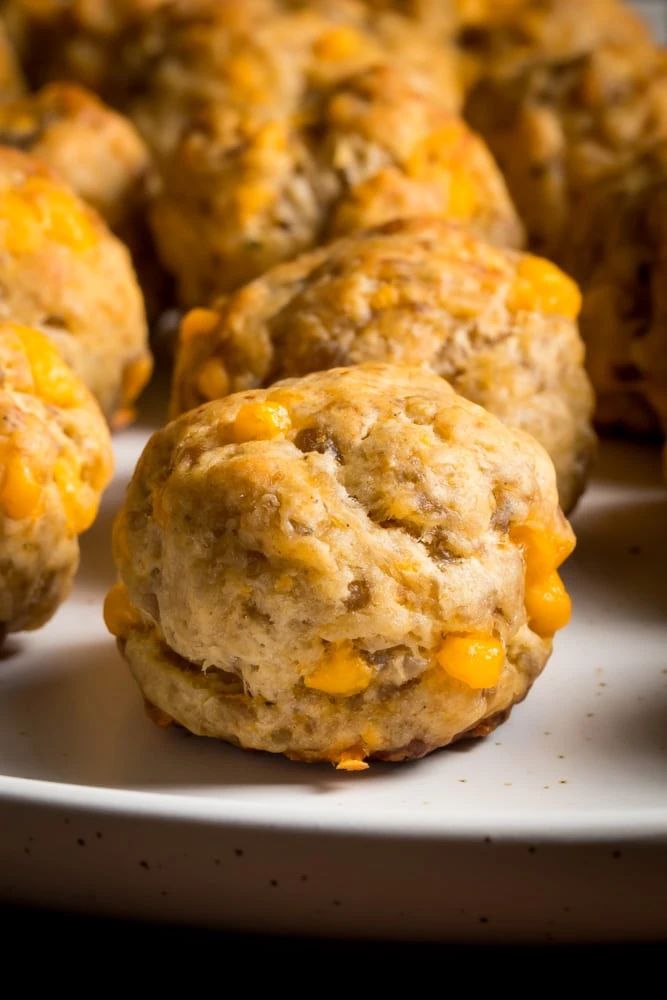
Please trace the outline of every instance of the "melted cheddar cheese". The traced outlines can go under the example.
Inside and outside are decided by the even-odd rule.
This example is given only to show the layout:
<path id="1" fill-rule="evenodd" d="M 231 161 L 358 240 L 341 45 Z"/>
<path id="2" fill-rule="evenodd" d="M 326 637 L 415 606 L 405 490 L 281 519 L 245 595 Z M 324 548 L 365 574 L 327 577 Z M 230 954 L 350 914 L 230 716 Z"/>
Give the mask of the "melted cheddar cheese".
<path id="1" fill-rule="evenodd" d="M 305 686 L 329 695 L 344 697 L 351 697 L 364 691 L 370 684 L 373 674 L 371 667 L 354 651 L 349 642 L 331 646 L 321 661 L 304 679 Z"/>

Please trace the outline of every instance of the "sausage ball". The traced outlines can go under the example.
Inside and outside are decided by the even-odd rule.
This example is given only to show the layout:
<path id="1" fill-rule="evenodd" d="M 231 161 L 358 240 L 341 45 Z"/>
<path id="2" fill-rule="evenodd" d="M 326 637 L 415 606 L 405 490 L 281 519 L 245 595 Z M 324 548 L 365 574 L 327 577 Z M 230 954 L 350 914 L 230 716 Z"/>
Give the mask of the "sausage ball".
<path id="1" fill-rule="evenodd" d="M 50 340 L 37 330 L 0 320 L 0 642 L 6 633 L 39 627 L 47 620 L 66 596 L 78 563 L 78 535 L 93 522 L 101 494 L 111 475 L 112 459 L 109 432 L 100 410 L 85 386 L 64 362 Z"/>
<path id="2" fill-rule="evenodd" d="M 580 205 L 603 179 L 633 160 L 639 150 L 647 148 L 667 132 L 667 57 L 652 42 L 642 22 L 631 9 L 613 0 L 539 0 L 525 0 L 463 34 L 477 62 L 479 80 L 469 95 L 467 110 L 468 121 L 483 134 L 500 164 L 528 232 L 530 244 L 536 250 L 561 261 Z"/>
<path id="3" fill-rule="evenodd" d="M 193 0 L 163 6 L 160 16 L 147 20 L 144 34 L 135 43 L 134 62 L 142 62 L 141 49 L 146 49 L 144 82 L 128 106 L 156 152 L 168 157 L 185 133 L 212 108 L 229 120 L 252 128 L 274 118 L 298 117 L 303 127 L 333 86 L 350 76 L 381 63 L 400 63 L 401 70 L 432 91 L 449 111 L 460 111 L 463 96 L 458 66 L 451 51 L 410 19 L 390 11 L 373 11 L 357 0 L 323 0 L 319 3 L 254 0 L 240 6 L 236 0 Z"/>
<path id="4" fill-rule="evenodd" d="M 486 147 L 466 125 L 406 76 L 388 67 L 377 67 L 354 76 L 335 86 L 318 109 L 271 120 L 260 126 L 246 125 L 218 109 L 203 126 L 192 131 L 163 168 L 164 189 L 153 205 L 152 220 L 158 248 L 167 269 L 176 276 L 183 305 L 198 305 L 263 273 L 268 268 L 330 238 L 398 218 L 428 214 L 466 221 L 471 228 L 496 243 L 520 245 L 522 230 L 500 174 Z"/>
<path id="5" fill-rule="evenodd" d="M 54 170 L 76 194 L 95 208 L 113 231 L 130 241 L 137 215 L 145 200 L 145 187 L 150 165 L 148 150 L 134 126 L 126 119 L 106 106 L 94 96 L 76 85 L 55 83 L 45 87 L 37 93 L 0 105 L 0 145 L 13 147 L 33 154 Z"/>
<path id="6" fill-rule="evenodd" d="M 667 430 L 667 141 L 598 187 L 579 207 L 571 233 L 566 265 L 581 279 L 585 292 L 580 326 L 587 346 L 588 367 L 598 395 L 598 420 L 604 428 L 644 433 Z"/>
<path id="7" fill-rule="evenodd" d="M 139 279 L 150 319 L 157 317 L 169 299 L 166 277 L 157 260 L 146 217 L 149 184 L 151 180 L 152 158 L 138 131 L 129 119 L 114 111 L 89 92 L 75 84 L 54 83 L 29 96 L 0 105 L 0 143 L 32 153 L 56 172 L 72 190 L 96 209 L 112 230 L 129 248 Z"/>
<path id="8" fill-rule="evenodd" d="M 569 618 L 570 604 L 556 569 L 573 547 L 573 534 L 559 508 L 553 466 L 539 443 L 456 394 L 442 378 L 424 369 L 371 364 L 317 373 L 209 403 L 186 414 L 153 436 L 140 460 L 114 531 L 114 550 L 121 578 L 106 600 L 106 616 L 144 696 L 164 722 L 170 718 L 199 734 L 308 761 L 330 760 L 343 769 L 362 770 L 368 757 L 398 760 L 419 757 L 458 738 L 489 732 L 527 692 L 549 657 L 553 635 Z"/>
<path id="9" fill-rule="evenodd" d="M 591 388 L 583 366 L 584 354 L 576 323 L 581 297 L 575 284 L 548 261 L 488 245 L 461 228 L 434 219 L 396 223 L 342 240 L 282 265 L 221 301 L 215 310 L 194 309 L 183 321 L 172 394 L 172 415 L 231 392 L 268 385 L 279 379 L 337 366 L 377 361 L 432 367 L 461 394 L 485 407 L 505 422 L 533 434 L 550 455 L 556 467 L 562 507 L 570 510 L 583 489 L 594 449 Z"/>
<path id="10" fill-rule="evenodd" d="M 0 147 L 0 315 L 42 329 L 56 343 L 65 359 L 84 380 L 109 418 L 123 418 L 151 373 L 151 364 L 143 302 L 126 247 L 111 234 L 95 211 L 85 204 L 40 161 L 15 150 Z"/>
<path id="11" fill-rule="evenodd" d="M 121 107 L 133 107 L 159 149 L 165 150 L 202 101 L 222 101 L 229 106 L 289 103 L 296 89 L 309 87 L 313 97 L 323 78 L 340 77 L 378 62 L 381 54 L 397 57 L 460 104 L 461 91 L 458 63 L 452 48 L 442 44 L 442 38 L 427 37 L 446 16 L 435 15 L 435 5 L 420 0 L 408 10 L 382 9 L 392 5 L 368 3 L 360 0 L 105 0 L 5 0 L 2 6 L 12 34 L 26 61 L 32 81 L 39 83 L 55 79 L 73 79 L 86 85 Z M 408 16 L 423 6 L 433 11 L 421 26 Z"/>

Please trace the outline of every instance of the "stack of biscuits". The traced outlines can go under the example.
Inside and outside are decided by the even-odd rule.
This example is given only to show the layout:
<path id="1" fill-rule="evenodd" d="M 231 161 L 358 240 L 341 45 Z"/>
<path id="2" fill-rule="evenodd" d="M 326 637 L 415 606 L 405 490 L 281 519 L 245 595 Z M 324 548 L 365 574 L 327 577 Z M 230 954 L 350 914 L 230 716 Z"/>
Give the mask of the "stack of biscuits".
<path id="1" fill-rule="evenodd" d="M 594 418 L 601 428 L 653 435 L 667 428 L 667 313 L 662 310 L 667 221 L 667 59 L 633 12 L 613 0 L 416 0 L 66 0 L 3 0 L 0 69 L 0 624 L 3 633 L 41 626 L 68 592 L 78 557 L 77 535 L 90 524 L 112 469 L 109 431 L 127 424 L 152 368 L 148 329 L 177 316 L 169 424 L 150 437 L 116 521 L 113 544 L 119 577 L 105 601 L 105 618 L 156 722 L 305 761 L 330 761 L 341 771 L 364 771 L 370 760 L 411 760 L 461 738 L 488 734 L 528 692 L 570 616 L 570 601 L 558 571 L 575 546 L 567 517 L 586 487 L 595 451 Z"/>

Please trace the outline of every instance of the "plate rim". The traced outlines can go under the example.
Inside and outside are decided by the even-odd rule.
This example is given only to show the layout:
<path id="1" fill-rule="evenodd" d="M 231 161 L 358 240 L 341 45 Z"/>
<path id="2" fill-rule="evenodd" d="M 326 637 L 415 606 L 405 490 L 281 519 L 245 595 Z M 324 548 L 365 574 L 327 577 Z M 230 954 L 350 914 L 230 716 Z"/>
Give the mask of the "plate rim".
<path id="1" fill-rule="evenodd" d="M 489 840 L 522 843 L 527 841 L 554 844 L 581 844 L 667 841 L 667 805 L 625 810 L 621 817 L 616 809 L 596 809 L 588 813 L 550 816 L 547 823 L 539 809 L 522 810 L 515 816 L 498 812 L 473 817 L 452 815 L 447 826 L 443 826 L 442 816 L 430 817 L 425 812 L 416 823 L 414 813 L 402 820 L 400 807 L 361 822 L 342 809 L 340 815 L 316 819 L 309 808 L 292 811 L 288 819 L 275 815 L 275 803 L 261 806 L 211 797 L 201 798 L 184 794 L 92 786 L 0 775 L 0 807 L 27 806 L 62 809 L 99 816 L 108 814 L 141 820 L 162 820 L 171 824 L 184 823 L 233 829 L 248 828 L 261 832 L 346 836 L 354 839 L 466 841 L 484 843 Z"/>

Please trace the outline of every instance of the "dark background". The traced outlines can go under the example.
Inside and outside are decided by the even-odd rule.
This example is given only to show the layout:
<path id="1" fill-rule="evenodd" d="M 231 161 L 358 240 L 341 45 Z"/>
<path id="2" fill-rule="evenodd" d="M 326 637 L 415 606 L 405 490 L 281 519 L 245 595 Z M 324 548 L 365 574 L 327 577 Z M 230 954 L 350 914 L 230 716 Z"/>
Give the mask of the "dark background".
<path id="1" fill-rule="evenodd" d="M 552 997 L 555 986 L 565 981 L 568 992 L 576 996 L 583 992 L 582 974 L 595 977 L 591 995 L 598 996 L 601 982 L 622 969 L 634 975 L 630 998 L 648 990 L 658 997 L 666 995 L 667 943 L 535 946 L 469 945 L 464 944 L 328 940 L 243 934 L 208 929 L 141 923 L 0 905 L 0 945 L 4 968 L 21 952 L 30 956 L 25 970 L 29 978 L 44 972 L 48 977 L 59 972 L 75 976 L 99 964 L 100 975 L 91 980 L 91 994 L 106 993 L 107 981 L 128 966 L 155 983 L 166 980 L 173 989 L 172 975 L 185 975 L 194 990 L 203 973 L 214 975 L 219 982 L 215 994 L 253 994 L 252 985 L 263 979 L 315 995 L 327 995 L 335 983 L 339 1000 L 357 1000 L 361 978 L 372 984 L 372 994 L 366 985 L 360 1000 L 367 1000 L 398 985 L 398 977 L 409 977 L 411 995 L 424 992 L 444 997 L 452 993 L 478 998 L 515 989 L 538 997 Z M 302 978 L 315 962 L 318 979 L 306 981 Z M 245 977 L 245 988 L 239 988 L 239 976 Z M 1 995 L 11 994 L 0 986 Z"/>

